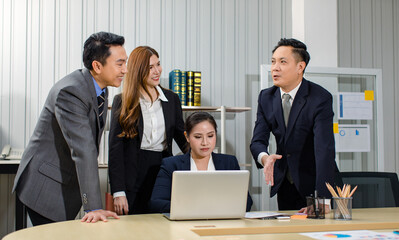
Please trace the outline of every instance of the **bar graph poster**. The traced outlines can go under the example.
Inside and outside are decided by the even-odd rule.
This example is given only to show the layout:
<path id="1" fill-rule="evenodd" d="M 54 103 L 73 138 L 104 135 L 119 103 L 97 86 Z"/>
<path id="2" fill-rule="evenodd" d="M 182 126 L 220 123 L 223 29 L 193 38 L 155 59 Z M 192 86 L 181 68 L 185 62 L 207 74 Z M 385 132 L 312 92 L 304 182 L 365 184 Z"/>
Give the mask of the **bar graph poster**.
<path id="1" fill-rule="evenodd" d="M 335 138 L 336 152 L 370 152 L 370 127 L 366 124 L 362 125 L 338 124 L 338 133 L 334 134 Z"/>
<path id="2" fill-rule="evenodd" d="M 373 101 L 369 100 L 366 100 L 366 96 L 364 92 L 339 92 L 337 100 L 338 114 L 338 119 L 342 119 L 365 120 L 372 120 L 372 105 Z"/>

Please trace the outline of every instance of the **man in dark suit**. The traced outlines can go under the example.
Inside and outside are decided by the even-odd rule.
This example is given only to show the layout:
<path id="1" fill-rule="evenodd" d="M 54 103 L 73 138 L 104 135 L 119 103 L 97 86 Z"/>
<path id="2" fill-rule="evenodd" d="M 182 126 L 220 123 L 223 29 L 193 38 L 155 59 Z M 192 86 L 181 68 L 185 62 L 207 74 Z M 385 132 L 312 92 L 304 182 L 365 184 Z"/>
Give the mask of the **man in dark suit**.
<path id="1" fill-rule="evenodd" d="M 16 191 L 18 197 L 26 206 L 33 225 L 38 225 L 48 223 L 75 219 L 82 205 L 86 213 L 82 220 L 88 222 L 95 222 L 99 220 L 107 221 L 107 217 L 119 218 L 113 212 L 102 210 L 97 158 L 100 140 L 105 125 L 108 102 L 108 93 L 107 86 L 119 87 L 124 76 L 127 71 L 126 66 L 127 56 L 123 46 L 125 38 L 111 33 L 101 32 L 90 36 L 84 44 L 83 61 L 86 68 L 74 71 L 56 83 L 50 91 L 32 136 L 22 158 L 15 180 L 13 191 Z"/>
<path id="2" fill-rule="evenodd" d="M 250 147 L 253 156 L 258 167 L 264 169 L 266 183 L 272 185 L 271 197 L 277 193 L 278 206 L 280 210 L 292 210 L 306 207 L 306 197 L 313 193 L 317 190 L 319 196 L 330 198 L 331 196 L 325 185 L 326 182 L 333 183 L 334 173 L 336 167 L 335 160 L 335 145 L 333 131 L 332 95 L 322 87 L 303 78 L 304 71 L 309 61 L 310 57 L 305 44 L 295 39 L 281 39 L 273 51 L 271 71 L 274 86 L 261 91 L 258 100 L 257 118 Z M 277 149 L 276 154 L 269 154 L 268 149 L 270 132 L 276 137 Z"/>

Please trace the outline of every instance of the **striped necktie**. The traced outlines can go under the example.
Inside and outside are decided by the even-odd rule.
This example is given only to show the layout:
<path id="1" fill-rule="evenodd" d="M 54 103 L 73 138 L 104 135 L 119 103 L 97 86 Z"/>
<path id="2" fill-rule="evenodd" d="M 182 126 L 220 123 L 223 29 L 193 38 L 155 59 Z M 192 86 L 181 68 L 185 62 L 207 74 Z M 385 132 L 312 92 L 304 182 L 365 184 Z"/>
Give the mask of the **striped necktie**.
<path id="1" fill-rule="evenodd" d="M 97 98 L 98 102 L 99 122 L 100 120 L 100 128 L 103 128 L 104 124 L 103 116 L 104 110 L 105 94 L 103 91 Z"/>

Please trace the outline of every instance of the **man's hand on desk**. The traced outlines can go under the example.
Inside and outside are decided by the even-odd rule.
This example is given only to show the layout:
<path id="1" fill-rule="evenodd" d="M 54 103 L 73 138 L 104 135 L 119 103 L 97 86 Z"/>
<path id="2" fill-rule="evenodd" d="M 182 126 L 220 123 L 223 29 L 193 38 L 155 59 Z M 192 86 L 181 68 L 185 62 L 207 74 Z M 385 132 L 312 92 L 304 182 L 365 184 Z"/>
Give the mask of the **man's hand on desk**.
<path id="1" fill-rule="evenodd" d="M 96 210 L 88 212 L 85 215 L 82 219 L 81 222 L 94 223 L 100 220 L 105 222 L 109 221 L 107 219 L 107 217 L 112 217 L 116 219 L 120 219 L 119 218 L 115 212 L 99 209 L 100 210 Z"/>
<path id="2" fill-rule="evenodd" d="M 125 196 L 121 196 L 119 197 L 115 197 L 114 200 L 114 206 L 115 212 L 119 215 L 127 215 L 129 211 L 129 209 L 127 199 Z"/>
<path id="3" fill-rule="evenodd" d="M 325 214 L 327 214 L 331 211 L 331 207 L 330 204 L 325 204 L 325 209 L 324 207 L 325 211 Z M 305 208 L 301 208 L 298 212 L 299 213 L 303 213 L 308 214 L 307 207 L 303 207 Z"/>
<path id="4" fill-rule="evenodd" d="M 275 161 L 282 158 L 282 155 L 272 154 L 270 155 L 264 155 L 261 160 L 264 167 L 263 169 L 265 178 L 266 184 L 269 185 L 273 186 L 274 184 L 273 176 L 274 172 L 274 165 Z"/>

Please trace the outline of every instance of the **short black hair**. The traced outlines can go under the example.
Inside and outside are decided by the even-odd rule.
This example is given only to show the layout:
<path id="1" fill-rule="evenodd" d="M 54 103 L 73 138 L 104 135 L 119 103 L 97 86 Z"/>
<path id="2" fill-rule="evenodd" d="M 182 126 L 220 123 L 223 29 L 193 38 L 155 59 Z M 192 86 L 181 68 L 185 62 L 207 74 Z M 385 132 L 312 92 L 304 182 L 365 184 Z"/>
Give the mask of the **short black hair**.
<path id="1" fill-rule="evenodd" d="M 91 70 L 93 69 L 92 64 L 93 61 L 98 61 L 102 64 L 105 65 L 107 59 L 111 54 L 109 50 L 110 46 L 123 46 L 125 41 L 124 37 L 112 33 L 106 32 L 100 32 L 92 34 L 84 43 L 83 60 L 84 65 L 87 69 Z"/>
<path id="2" fill-rule="evenodd" d="M 185 130 L 187 134 L 188 135 L 189 135 L 194 127 L 198 124 L 202 122 L 207 121 L 214 127 L 216 134 L 217 132 L 217 125 L 215 120 L 213 116 L 207 112 L 195 112 L 188 116 L 185 122 Z"/>
<path id="3" fill-rule="evenodd" d="M 297 62 L 302 61 L 304 61 L 306 65 L 305 68 L 306 68 L 310 60 L 310 55 L 307 51 L 307 46 L 302 42 L 296 39 L 290 38 L 291 39 L 281 38 L 277 45 L 273 50 L 272 52 L 273 54 L 276 50 L 278 48 L 282 46 L 289 46 L 293 47 L 292 53 L 293 52 L 295 59 L 296 57 Z"/>

